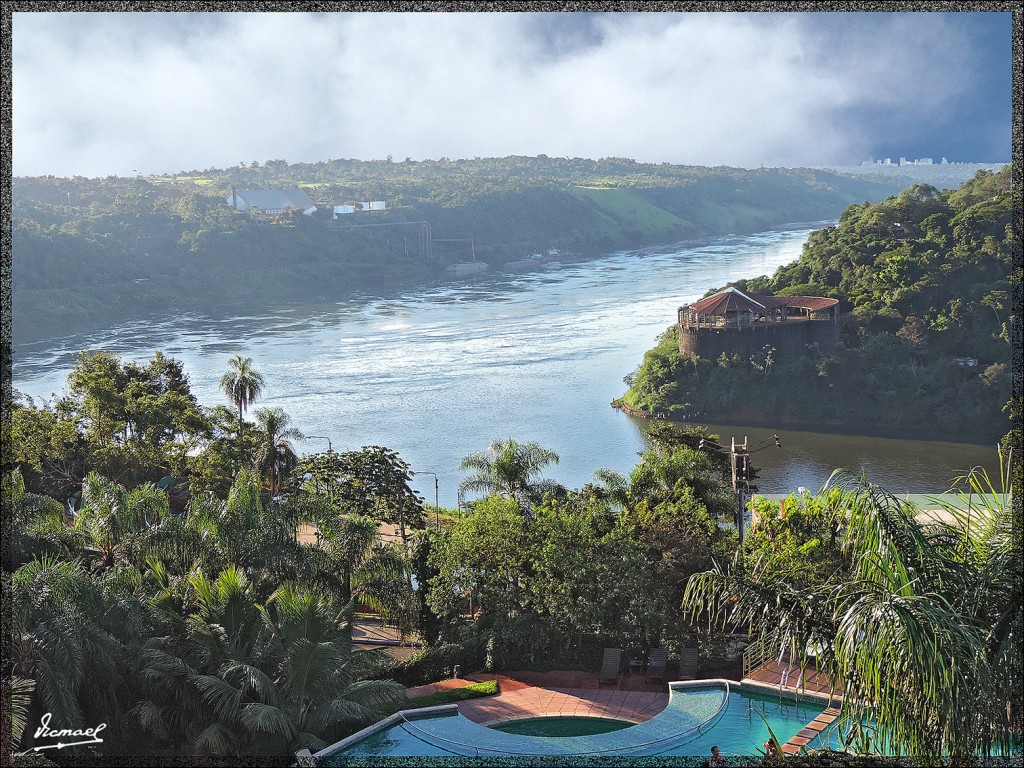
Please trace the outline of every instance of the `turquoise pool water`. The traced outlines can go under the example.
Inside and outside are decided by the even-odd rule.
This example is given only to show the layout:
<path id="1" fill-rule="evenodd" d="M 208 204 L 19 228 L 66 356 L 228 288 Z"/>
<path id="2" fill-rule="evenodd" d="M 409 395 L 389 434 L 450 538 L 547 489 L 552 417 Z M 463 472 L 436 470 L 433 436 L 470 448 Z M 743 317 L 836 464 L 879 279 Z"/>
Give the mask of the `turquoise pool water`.
<path id="1" fill-rule="evenodd" d="M 795 703 L 777 696 L 743 691 L 734 686 L 727 689 L 724 683 L 673 688 L 667 708 L 646 722 L 612 732 L 551 738 L 509 733 L 475 723 L 456 713 L 435 715 L 404 721 L 370 734 L 341 750 L 316 756 L 321 765 L 341 767 L 351 762 L 365 764 L 367 759 L 377 756 L 468 756 L 473 757 L 586 755 L 596 757 L 663 756 L 707 756 L 712 745 L 718 745 L 724 755 L 757 756 L 759 748 L 768 738 L 768 727 L 760 715 L 764 716 L 777 737 L 784 743 L 825 708 L 825 703 L 815 700 Z"/>
<path id="2" fill-rule="evenodd" d="M 632 722 L 600 717 L 538 717 L 510 722 L 490 727 L 495 730 L 508 733 L 528 736 L 558 738 L 593 735 L 621 730 L 633 726 Z"/>

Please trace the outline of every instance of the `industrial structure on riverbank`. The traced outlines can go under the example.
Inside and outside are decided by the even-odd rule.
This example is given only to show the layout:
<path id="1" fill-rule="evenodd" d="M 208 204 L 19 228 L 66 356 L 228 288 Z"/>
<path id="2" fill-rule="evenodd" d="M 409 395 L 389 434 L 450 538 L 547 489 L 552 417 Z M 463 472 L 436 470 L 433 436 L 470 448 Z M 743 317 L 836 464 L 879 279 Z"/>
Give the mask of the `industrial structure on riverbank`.
<path id="1" fill-rule="evenodd" d="M 778 360 L 806 354 L 813 349 L 824 350 L 835 345 L 838 333 L 838 299 L 804 296 L 763 296 L 731 287 L 678 310 L 680 352 L 716 360 L 721 354 L 747 356 L 760 352 L 767 345 L 774 346 Z"/>

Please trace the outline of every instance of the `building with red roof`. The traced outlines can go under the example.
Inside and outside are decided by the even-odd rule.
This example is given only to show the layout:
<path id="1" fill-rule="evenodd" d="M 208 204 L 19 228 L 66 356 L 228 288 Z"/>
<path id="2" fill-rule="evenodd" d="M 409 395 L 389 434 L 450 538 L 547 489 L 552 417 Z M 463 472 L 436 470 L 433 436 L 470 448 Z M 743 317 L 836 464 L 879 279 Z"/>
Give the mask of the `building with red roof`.
<path id="1" fill-rule="evenodd" d="M 833 298 L 802 296 L 766 296 L 729 287 L 678 310 L 681 352 L 716 359 L 723 353 L 745 356 L 762 351 L 765 346 L 775 347 L 779 358 L 819 351 L 831 347 L 837 339 L 838 300 Z"/>

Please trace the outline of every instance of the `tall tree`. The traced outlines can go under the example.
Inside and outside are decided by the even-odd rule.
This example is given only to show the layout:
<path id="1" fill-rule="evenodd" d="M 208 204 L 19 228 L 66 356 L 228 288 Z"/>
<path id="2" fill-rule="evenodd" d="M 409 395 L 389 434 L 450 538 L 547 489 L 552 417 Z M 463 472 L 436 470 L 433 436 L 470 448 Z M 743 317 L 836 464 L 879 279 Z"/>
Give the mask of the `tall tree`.
<path id="1" fill-rule="evenodd" d="M 227 397 L 238 409 L 238 416 L 240 428 L 243 417 L 250 404 L 259 398 L 262 393 L 265 383 L 262 375 L 252 368 L 252 358 L 236 355 L 228 360 L 229 371 L 220 378 L 220 387 Z"/>
<path id="2" fill-rule="evenodd" d="M 342 453 L 327 452 L 304 457 L 297 472 L 308 475 L 307 488 L 320 490 L 328 495 L 348 513 L 368 516 L 379 521 L 396 525 L 406 556 L 409 552 L 407 527 L 420 527 L 424 523 L 423 500 L 409 485 L 412 475 L 409 465 L 395 451 L 379 446 L 365 446 L 359 450 Z"/>
<path id="3" fill-rule="evenodd" d="M 281 408 L 261 408 L 255 412 L 259 439 L 257 451 L 253 460 L 266 481 L 272 498 L 276 495 L 280 478 L 293 470 L 299 461 L 291 441 L 304 438 L 302 431 L 290 426 L 290 418 Z"/>
<path id="4" fill-rule="evenodd" d="M 330 510 L 321 509 L 315 520 L 320 534 L 318 545 L 307 550 L 304 563 L 306 579 L 316 588 L 335 595 L 341 604 L 348 604 L 353 598 L 371 607 L 381 616 L 405 628 L 410 622 L 412 594 L 408 581 L 409 566 L 405 555 L 396 544 L 383 542 L 378 522 L 368 517 L 343 513 L 337 505 L 331 505 Z"/>
<path id="5" fill-rule="evenodd" d="M 141 536 L 146 529 L 157 524 L 169 514 L 168 498 L 166 493 L 157 489 L 151 484 L 144 484 L 130 490 L 95 473 L 90 473 L 83 482 L 82 507 L 73 526 L 84 536 L 83 543 L 86 550 L 95 552 L 94 569 L 101 570 L 111 567 L 132 539 Z"/>
<path id="6" fill-rule="evenodd" d="M 544 492 L 556 490 L 559 486 L 552 481 L 541 479 L 540 474 L 548 465 L 559 462 L 559 456 L 553 451 L 544 448 L 535 442 L 522 443 L 510 438 L 495 441 L 484 451 L 468 455 L 461 462 L 460 469 L 472 472 L 459 486 L 460 491 L 481 492 L 488 494 L 499 494 L 515 500 L 525 510 L 529 510 L 531 504 L 540 499 Z"/>

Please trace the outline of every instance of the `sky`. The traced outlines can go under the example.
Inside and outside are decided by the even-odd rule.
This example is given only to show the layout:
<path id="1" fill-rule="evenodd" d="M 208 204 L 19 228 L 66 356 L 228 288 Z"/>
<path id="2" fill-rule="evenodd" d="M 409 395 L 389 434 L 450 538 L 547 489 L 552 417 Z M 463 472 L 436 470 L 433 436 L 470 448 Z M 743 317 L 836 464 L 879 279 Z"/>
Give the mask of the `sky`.
<path id="1" fill-rule="evenodd" d="M 643 162 L 739 167 L 856 164 L 869 158 L 948 158 L 950 162 L 1006 162 L 1012 157 L 1011 13 L 232 13 L 44 13 L 13 13 L 13 175 L 98 176 L 172 173 L 264 161 L 313 162 L 337 158 L 414 160 L 505 156 L 628 157 Z"/>

